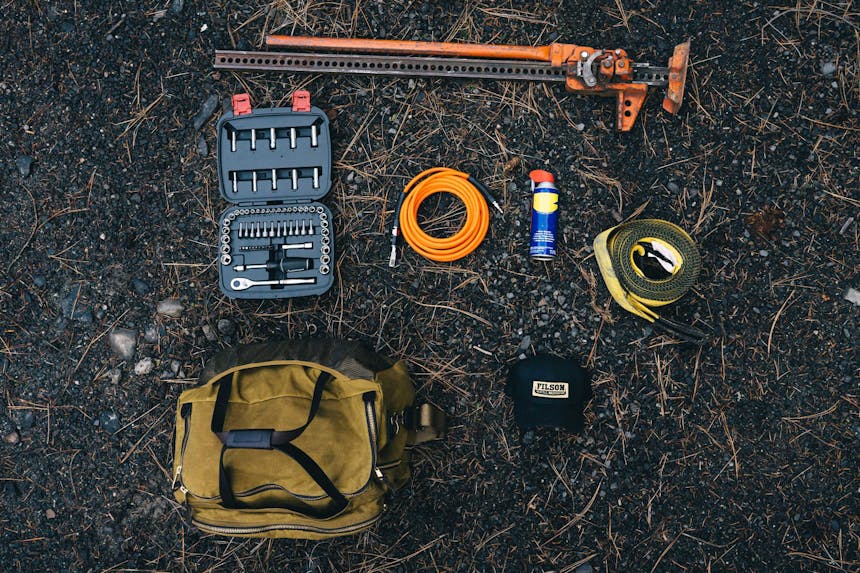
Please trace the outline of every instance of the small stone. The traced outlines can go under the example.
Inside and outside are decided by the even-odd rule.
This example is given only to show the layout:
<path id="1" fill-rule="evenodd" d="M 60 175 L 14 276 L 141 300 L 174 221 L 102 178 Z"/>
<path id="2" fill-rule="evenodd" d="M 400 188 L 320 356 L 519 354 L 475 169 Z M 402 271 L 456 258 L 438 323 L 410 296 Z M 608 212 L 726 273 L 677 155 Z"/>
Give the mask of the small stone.
<path id="1" fill-rule="evenodd" d="M 33 283 L 36 287 L 40 288 L 44 288 L 45 287 L 47 283 L 46 278 L 42 275 L 34 275 L 33 278 Z"/>
<path id="2" fill-rule="evenodd" d="M 136 342 L 138 334 L 136 330 L 121 328 L 114 328 L 109 335 L 109 343 L 112 350 L 118 357 L 124 360 L 131 360 L 134 356 L 136 348 Z"/>
<path id="3" fill-rule="evenodd" d="M 177 299 L 165 299 L 157 303 L 157 313 L 163 315 L 171 317 L 178 317 L 182 315 L 184 308 L 180 301 Z"/>
<path id="4" fill-rule="evenodd" d="M 113 368 L 107 372 L 107 376 L 112 384 L 117 384 L 121 381 L 122 374 L 121 370 L 118 368 Z"/>
<path id="5" fill-rule="evenodd" d="M 149 284 L 145 281 L 135 277 L 132 281 L 132 286 L 135 293 L 141 296 L 145 296 L 151 292 L 151 288 Z"/>
<path id="6" fill-rule="evenodd" d="M 198 136 L 196 147 L 196 151 L 199 157 L 207 157 L 209 154 L 209 149 L 205 138 L 202 134 Z"/>
<path id="7" fill-rule="evenodd" d="M 680 188 L 678 184 L 674 182 L 668 182 L 667 187 L 671 193 L 676 193 L 680 192 Z"/>
<path id="8" fill-rule="evenodd" d="M 92 311 L 83 305 L 81 292 L 82 286 L 78 284 L 70 290 L 66 296 L 60 301 L 60 305 L 63 317 L 84 322 L 93 322 Z"/>
<path id="9" fill-rule="evenodd" d="M 215 342 L 218 338 L 214 328 L 207 324 L 202 326 L 202 330 L 205 337 L 207 341 L 211 342 Z"/>
<path id="10" fill-rule="evenodd" d="M 576 130 L 581 132 L 584 131 L 585 127 L 585 124 L 583 123 L 578 123 L 574 125 L 574 126 Z"/>
<path id="11" fill-rule="evenodd" d="M 853 288 L 848 288 L 844 296 L 844 299 L 860 307 L 860 291 Z"/>
<path id="12" fill-rule="evenodd" d="M 522 435 L 522 441 L 523 445 L 530 445 L 534 442 L 535 438 L 535 432 L 532 430 L 526 430 Z"/>
<path id="13" fill-rule="evenodd" d="M 198 112 L 193 121 L 193 126 L 195 130 L 200 130 L 203 125 L 208 121 L 218 107 L 220 102 L 219 98 L 217 94 L 211 94 L 205 101 Z"/>
<path id="14" fill-rule="evenodd" d="M 20 154 L 16 160 L 16 166 L 19 172 L 22 177 L 27 177 L 30 175 L 33 162 L 32 158 L 26 155 Z"/>
<path id="15" fill-rule="evenodd" d="M 160 334 L 160 330 L 157 325 L 148 325 L 144 331 L 144 340 L 148 343 L 152 344 L 156 344 L 159 340 Z"/>
<path id="16" fill-rule="evenodd" d="M 525 335 L 527 336 L 524 336 L 518 348 L 518 351 L 524 351 L 528 350 L 532 343 L 531 337 L 529 335 Z"/>
<path id="17" fill-rule="evenodd" d="M 232 336 L 236 331 L 236 327 L 234 323 L 228 319 L 219 319 L 217 322 L 217 329 L 222 335 L 227 336 Z"/>
<path id="18" fill-rule="evenodd" d="M 20 443 L 20 435 L 17 430 L 13 430 L 6 434 L 3 439 L 5 443 L 13 445 Z"/>
<path id="19" fill-rule="evenodd" d="M 181 364 L 179 360 L 173 359 L 170 363 L 170 370 L 173 375 L 177 375 L 179 372 L 181 368 Z"/>
<path id="20" fill-rule="evenodd" d="M 53 509 L 49 508 L 45 511 L 45 517 L 50 520 L 55 519 L 57 516 L 56 512 Z"/>
<path id="21" fill-rule="evenodd" d="M 825 62 L 821 64 L 821 72 L 824 76 L 829 77 L 835 74 L 837 70 L 837 66 L 835 62 Z"/>
<path id="22" fill-rule="evenodd" d="M 764 249 L 759 251 L 759 255 L 764 258 L 766 258 L 769 254 L 768 250 L 764 250 Z"/>
<path id="23" fill-rule="evenodd" d="M 120 421 L 118 415 L 114 412 L 109 411 L 102 413 L 99 419 L 99 423 L 104 430 L 112 434 L 119 430 L 120 426 Z"/>
<path id="24" fill-rule="evenodd" d="M 586 563 L 581 565 L 574 570 L 574 573 L 594 573 L 594 569 L 593 568 L 589 563 Z"/>
<path id="25" fill-rule="evenodd" d="M 169 10 L 172 14 L 177 15 L 181 13 L 183 9 L 184 5 L 184 0 L 172 0 Z"/>
<path id="26" fill-rule="evenodd" d="M 7 507 L 11 509 L 14 505 L 20 495 L 20 491 L 17 485 L 14 481 L 7 481 L 5 487 L 5 492 L 8 504 Z"/>
<path id="27" fill-rule="evenodd" d="M 16 416 L 16 424 L 20 430 L 28 430 L 32 428 L 35 422 L 35 416 L 32 410 L 19 410 Z"/>
<path id="28" fill-rule="evenodd" d="M 148 374 L 153 370 L 154 364 L 152 358 L 146 357 L 137 362 L 134 367 L 134 375 L 144 375 Z"/>

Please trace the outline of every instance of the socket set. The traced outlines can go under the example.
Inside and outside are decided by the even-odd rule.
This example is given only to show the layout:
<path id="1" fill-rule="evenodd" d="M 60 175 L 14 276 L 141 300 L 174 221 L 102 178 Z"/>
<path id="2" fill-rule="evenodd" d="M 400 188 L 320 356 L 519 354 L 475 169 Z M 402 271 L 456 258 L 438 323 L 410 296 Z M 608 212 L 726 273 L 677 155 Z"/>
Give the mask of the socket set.
<path id="1" fill-rule="evenodd" d="M 328 119 L 323 111 L 310 106 L 308 92 L 295 92 L 292 108 L 251 109 L 246 95 L 233 96 L 233 113 L 224 113 L 217 125 L 217 144 L 219 193 L 232 204 L 220 215 L 219 256 L 219 287 L 229 298 L 274 299 L 316 295 L 326 292 L 333 284 L 334 248 L 331 212 L 325 205 L 316 201 L 328 193 L 331 186 L 331 149 Z"/>

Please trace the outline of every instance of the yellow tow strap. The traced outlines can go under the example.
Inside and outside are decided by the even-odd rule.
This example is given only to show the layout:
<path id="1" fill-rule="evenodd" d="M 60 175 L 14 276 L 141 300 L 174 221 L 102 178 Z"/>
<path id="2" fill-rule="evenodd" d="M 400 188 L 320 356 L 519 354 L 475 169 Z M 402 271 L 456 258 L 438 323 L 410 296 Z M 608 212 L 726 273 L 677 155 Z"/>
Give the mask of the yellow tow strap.
<path id="1" fill-rule="evenodd" d="M 691 237 L 681 228 L 667 221 L 656 219 L 641 219 L 617 226 L 600 233 L 595 239 L 593 245 L 597 262 L 606 285 L 615 301 L 628 311 L 649 321 L 684 340 L 701 344 L 707 336 L 700 330 L 662 317 L 651 308 L 666 305 L 678 300 L 693 286 L 701 268 L 701 259 L 697 248 Z"/>

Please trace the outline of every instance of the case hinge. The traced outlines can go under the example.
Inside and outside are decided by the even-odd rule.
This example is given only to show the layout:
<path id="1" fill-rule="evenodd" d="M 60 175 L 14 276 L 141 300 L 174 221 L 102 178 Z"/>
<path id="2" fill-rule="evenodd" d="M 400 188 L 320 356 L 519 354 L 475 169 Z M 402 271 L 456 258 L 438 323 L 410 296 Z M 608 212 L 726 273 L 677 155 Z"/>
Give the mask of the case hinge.
<path id="1" fill-rule="evenodd" d="M 233 113 L 236 117 L 252 113 L 252 108 L 249 94 L 245 93 L 233 95 L 231 99 L 232 103 Z"/>
<path id="2" fill-rule="evenodd" d="M 292 94 L 292 112 L 311 112 L 310 92 L 305 90 L 298 90 Z"/>

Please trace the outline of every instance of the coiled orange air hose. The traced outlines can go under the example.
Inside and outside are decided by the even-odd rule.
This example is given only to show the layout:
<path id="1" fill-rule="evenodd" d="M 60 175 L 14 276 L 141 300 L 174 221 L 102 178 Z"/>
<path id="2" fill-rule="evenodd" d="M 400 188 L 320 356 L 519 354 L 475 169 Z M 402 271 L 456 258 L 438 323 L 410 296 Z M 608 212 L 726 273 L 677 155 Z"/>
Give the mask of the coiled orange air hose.
<path id="1" fill-rule="evenodd" d="M 408 244 L 422 256 L 433 261 L 444 262 L 459 260 L 474 251 L 484 239 L 489 226 L 489 205 L 491 204 L 502 213 L 501 208 L 484 185 L 465 173 L 450 168 L 436 167 L 424 171 L 412 179 L 405 187 L 399 199 L 395 214 L 395 221 L 392 231 L 392 247 L 389 265 L 393 267 L 395 263 L 397 237 L 401 233 Z M 451 237 L 439 238 L 427 234 L 418 224 L 418 211 L 422 202 L 430 196 L 437 193 L 450 193 L 459 198 L 466 206 L 466 220 L 461 229 Z"/>

